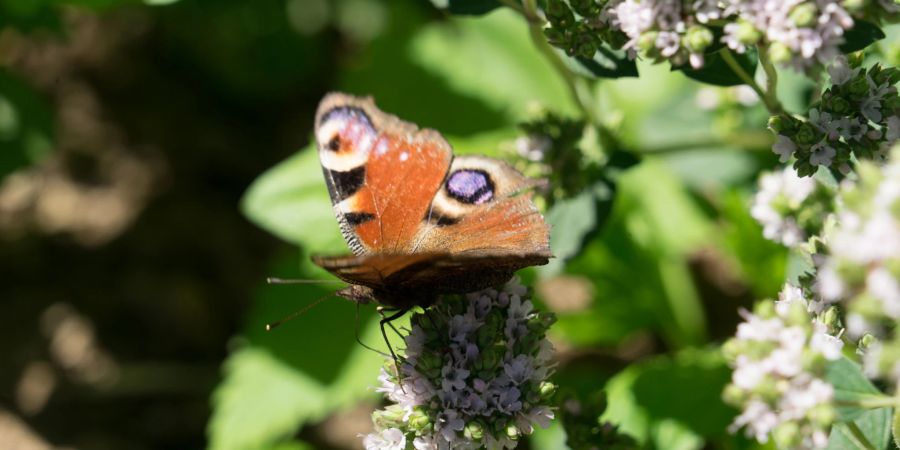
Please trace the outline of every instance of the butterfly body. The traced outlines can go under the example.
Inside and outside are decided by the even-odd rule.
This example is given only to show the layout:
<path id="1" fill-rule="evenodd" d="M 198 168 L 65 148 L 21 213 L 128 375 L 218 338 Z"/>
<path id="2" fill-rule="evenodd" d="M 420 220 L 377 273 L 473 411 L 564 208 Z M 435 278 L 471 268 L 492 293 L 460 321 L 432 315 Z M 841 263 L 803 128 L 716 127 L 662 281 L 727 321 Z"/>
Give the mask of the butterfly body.
<path id="1" fill-rule="evenodd" d="M 415 306 L 428 307 L 442 294 L 471 292 L 506 282 L 519 268 L 546 263 L 550 256 L 549 229 L 531 200 L 529 189 L 539 184 L 501 161 L 479 156 L 454 156 L 448 142 L 435 130 L 421 129 L 377 109 L 371 100 L 336 93 L 327 95 L 320 104 L 316 119 L 316 137 L 320 160 L 338 224 L 354 255 L 332 257 L 314 256 L 312 261 L 351 285 L 337 293 L 360 304 L 373 301 L 402 310 Z"/>

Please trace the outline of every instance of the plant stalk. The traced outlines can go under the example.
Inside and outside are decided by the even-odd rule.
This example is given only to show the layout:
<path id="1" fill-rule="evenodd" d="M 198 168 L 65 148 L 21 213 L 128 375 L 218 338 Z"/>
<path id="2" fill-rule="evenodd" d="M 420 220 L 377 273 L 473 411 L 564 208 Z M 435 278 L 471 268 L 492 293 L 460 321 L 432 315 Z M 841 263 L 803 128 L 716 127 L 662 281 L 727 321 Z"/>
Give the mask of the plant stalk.
<path id="1" fill-rule="evenodd" d="M 776 115 L 783 114 L 783 110 L 780 104 L 775 97 L 774 91 L 775 83 L 777 83 L 777 75 L 773 78 L 767 78 L 767 85 L 773 89 L 771 96 L 756 82 L 752 75 L 747 72 L 739 63 L 729 48 L 723 48 L 721 55 L 723 59 L 735 74 L 746 84 L 754 90 L 771 114 Z M 764 51 L 760 48 L 760 55 Z"/>

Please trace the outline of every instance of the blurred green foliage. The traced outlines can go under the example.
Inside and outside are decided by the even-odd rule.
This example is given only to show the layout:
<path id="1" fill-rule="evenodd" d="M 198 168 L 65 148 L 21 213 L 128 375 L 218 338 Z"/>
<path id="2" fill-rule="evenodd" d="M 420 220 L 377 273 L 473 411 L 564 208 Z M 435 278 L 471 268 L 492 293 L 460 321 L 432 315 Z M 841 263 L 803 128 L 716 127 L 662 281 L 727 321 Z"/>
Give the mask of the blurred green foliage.
<path id="1" fill-rule="evenodd" d="M 719 399 L 730 373 L 714 347 L 738 322 L 737 310 L 754 299 L 776 295 L 789 269 L 787 252 L 763 238 L 758 224 L 748 215 L 749 193 L 760 170 L 774 165 L 770 136 L 761 128 L 767 115 L 761 105 L 705 110 L 697 107 L 698 80 L 721 87 L 739 84 L 713 57 L 701 72 L 632 62 L 601 50 L 592 58 L 573 58 L 552 50 L 580 74 L 608 78 L 581 93 L 595 103 L 603 121 L 616 134 L 617 143 L 593 143 L 607 156 L 622 152 L 634 158 L 617 173 L 561 197 L 545 215 L 553 226 L 552 245 L 557 257 L 550 265 L 523 274 L 528 281 L 566 275 L 586 280 L 593 292 L 588 306 L 561 312 L 551 335 L 567 355 L 605 351 L 617 356 L 586 371 L 576 363 L 560 365 L 558 376 L 574 387 L 605 388 L 608 406 L 599 417 L 649 449 L 758 448 L 757 444 L 724 432 L 735 413 Z M 0 0 L 0 25 L 28 33 L 42 28 L 61 32 L 60 8 L 73 6 L 97 11 L 154 5 L 173 69 L 189 71 L 221 94 L 222 107 L 255 99 L 272 103 L 302 84 L 374 97 L 381 109 L 443 133 L 460 154 L 486 154 L 522 162 L 503 150 L 519 134 L 520 124 L 546 110 L 567 118 L 582 115 L 565 82 L 529 36 L 528 25 L 515 12 L 492 1 L 433 1 L 438 8 L 467 16 L 446 16 L 415 2 L 359 0 L 158 1 L 93 0 L 39 1 Z M 373 387 L 383 358 L 354 342 L 357 328 L 363 342 L 383 349 L 373 309 L 344 302 L 331 299 L 287 325 L 266 334 L 264 326 L 335 290 L 329 284 L 288 287 L 260 285 L 222 369 L 222 380 L 212 396 L 212 414 L 207 431 L 211 450 L 269 449 L 294 450 L 314 448 L 296 438 L 303 429 L 362 402 L 377 402 Z M 328 275 L 307 260 L 311 253 L 345 253 L 312 143 L 265 172 L 248 188 L 240 207 L 249 220 L 293 247 L 275 261 L 247 261 L 269 266 L 272 276 L 328 280 Z M 0 177 L 41 160 L 52 150 L 54 132 L 51 106 L 25 82 L 4 70 L 0 72 Z M 841 399 L 877 392 L 848 360 L 834 365 L 830 378 Z M 844 418 L 855 421 L 873 443 L 888 443 L 891 413 L 886 410 L 842 412 Z M 780 87 L 788 110 L 805 109 L 809 81 L 785 73 Z M 531 449 L 557 449 L 565 439 L 564 427 L 556 425 L 531 437 Z M 845 429 L 834 427 L 832 448 L 847 448 Z M 646 341 L 651 349 L 624 356 L 629 343 Z M 752 73 L 756 59 L 747 54 L 744 68 Z M 343 57 L 332 59 L 322 56 L 338 50 Z"/>

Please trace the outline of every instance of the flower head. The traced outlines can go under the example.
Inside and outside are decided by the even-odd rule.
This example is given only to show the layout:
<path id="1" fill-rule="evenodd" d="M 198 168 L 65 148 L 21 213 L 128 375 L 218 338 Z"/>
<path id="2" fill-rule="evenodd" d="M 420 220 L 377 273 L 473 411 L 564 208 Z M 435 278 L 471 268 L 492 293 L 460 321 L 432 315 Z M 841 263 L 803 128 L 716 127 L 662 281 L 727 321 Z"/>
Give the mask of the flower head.
<path id="1" fill-rule="evenodd" d="M 827 443 L 827 430 L 834 418 L 832 386 L 822 379 L 826 362 L 840 358 L 843 342 L 830 333 L 830 327 L 816 318 L 813 312 L 821 309 L 818 301 L 809 301 L 800 289 L 787 283 L 776 302 L 765 301 L 757 305 L 753 313 L 744 312 L 745 321 L 738 326 L 736 336 L 725 344 L 725 351 L 733 366 L 732 382 L 726 388 L 724 395 L 726 401 L 743 409 L 731 426 L 732 433 L 743 427 L 747 435 L 762 443 L 773 437 L 778 446 L 784 448 L 823 448 Z"/>
<path id="2" fill-rule="evenodd" d="M 895 148 L 887 165 L 879 167 L 870 162 L 861 164 L 859 169 L 860 179 L 855 182 L 846 181 L 840 188 L 835 226 L 829 229 L 823 236 L 828 252 L 821 258 L 815 287 L 821 297 L 829 302 L 842 304 L 847 313 L 846 321 L 848 334 L 855 338 L 875 340 L 872 344 L 861 345 L 866 371 L 872 378 L 883 377 L 896 383 L 900 380 L 900 365 L 896 369 L 890 359 L 900 357 L 900 337 L 895 329 L 900 316 L 900 148 Z"/>
<path id="3" fill-rule="evenodd" d="M 513 448 L 520 436 L 531 434 L 535 425 L 546 427 L 555 414 L 547 403 L 556 386 L 546 380 L 552 371 L 552 347 L 543 335 L 554 319 L 551 314 L 535 311 L 528 297 L 528 291 L 515 280 L 500 289 L 487 289 L 461 297 L 445 297 L 436 305 L 412 317 L 399 377 L 392 372 L 391 361 L 381 372 L 379 389 L 394 404 L 373 414 L 376 431 L 363 439 L 367 448 L 395 448 L 387 446 L 400 442 L 397 433 L 418 450 L 486 448 L 493 449 Z"/>
<path id="4" fill-rule="evenodd" d="M 794 169 L 787 167 L 779 172 L 766 173 L 761 176 L 759 182 L 759 190 L 756 195 L 751 210 L 751 214 L 763 227 L 763 233 L 766 238 L 781 243 L 786 246 L 791 247 L 801 244 L 808 238 L 800 221 L 800 213 L 804 206 L 804 202 L 813 194 L 817 187 L 816 181 L 810 178 L 799 177 Z"/>

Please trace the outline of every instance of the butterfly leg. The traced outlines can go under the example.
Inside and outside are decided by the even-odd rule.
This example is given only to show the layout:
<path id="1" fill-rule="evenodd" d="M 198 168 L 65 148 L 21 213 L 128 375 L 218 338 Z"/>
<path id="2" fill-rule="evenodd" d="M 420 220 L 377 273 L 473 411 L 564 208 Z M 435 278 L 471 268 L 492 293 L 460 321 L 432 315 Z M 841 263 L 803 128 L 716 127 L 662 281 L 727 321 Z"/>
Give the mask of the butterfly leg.
<path id="1" fill-rule="evenodd" d="M 372 347 L 362 342 L 359 332 L 359 313 L 360 303 L 356 303 L 356 310 L 355 317 L 354 332 L 355 338 L 358 344 L 367 349 L 379 354 L 384 357 L 390 357 L 390 355 Z"/>
<path id="2" fill-rule="evenodd" d="M 409 310 L 405 309 L 401 309 L 388 316 L 385 315 L 385 309 L 379 307 L 377 310 L 381 316 L 380 325 L 382 335 L 385 342 L 395 363 L 395 368 L 397 373 L 398 381 L 401 377 L 400 366 L 400 362 L 390 343 L 386 332 L 385 325 L 387 325 L 397 331 L 395 327 L 390 323 L 405 314 Z"/>

